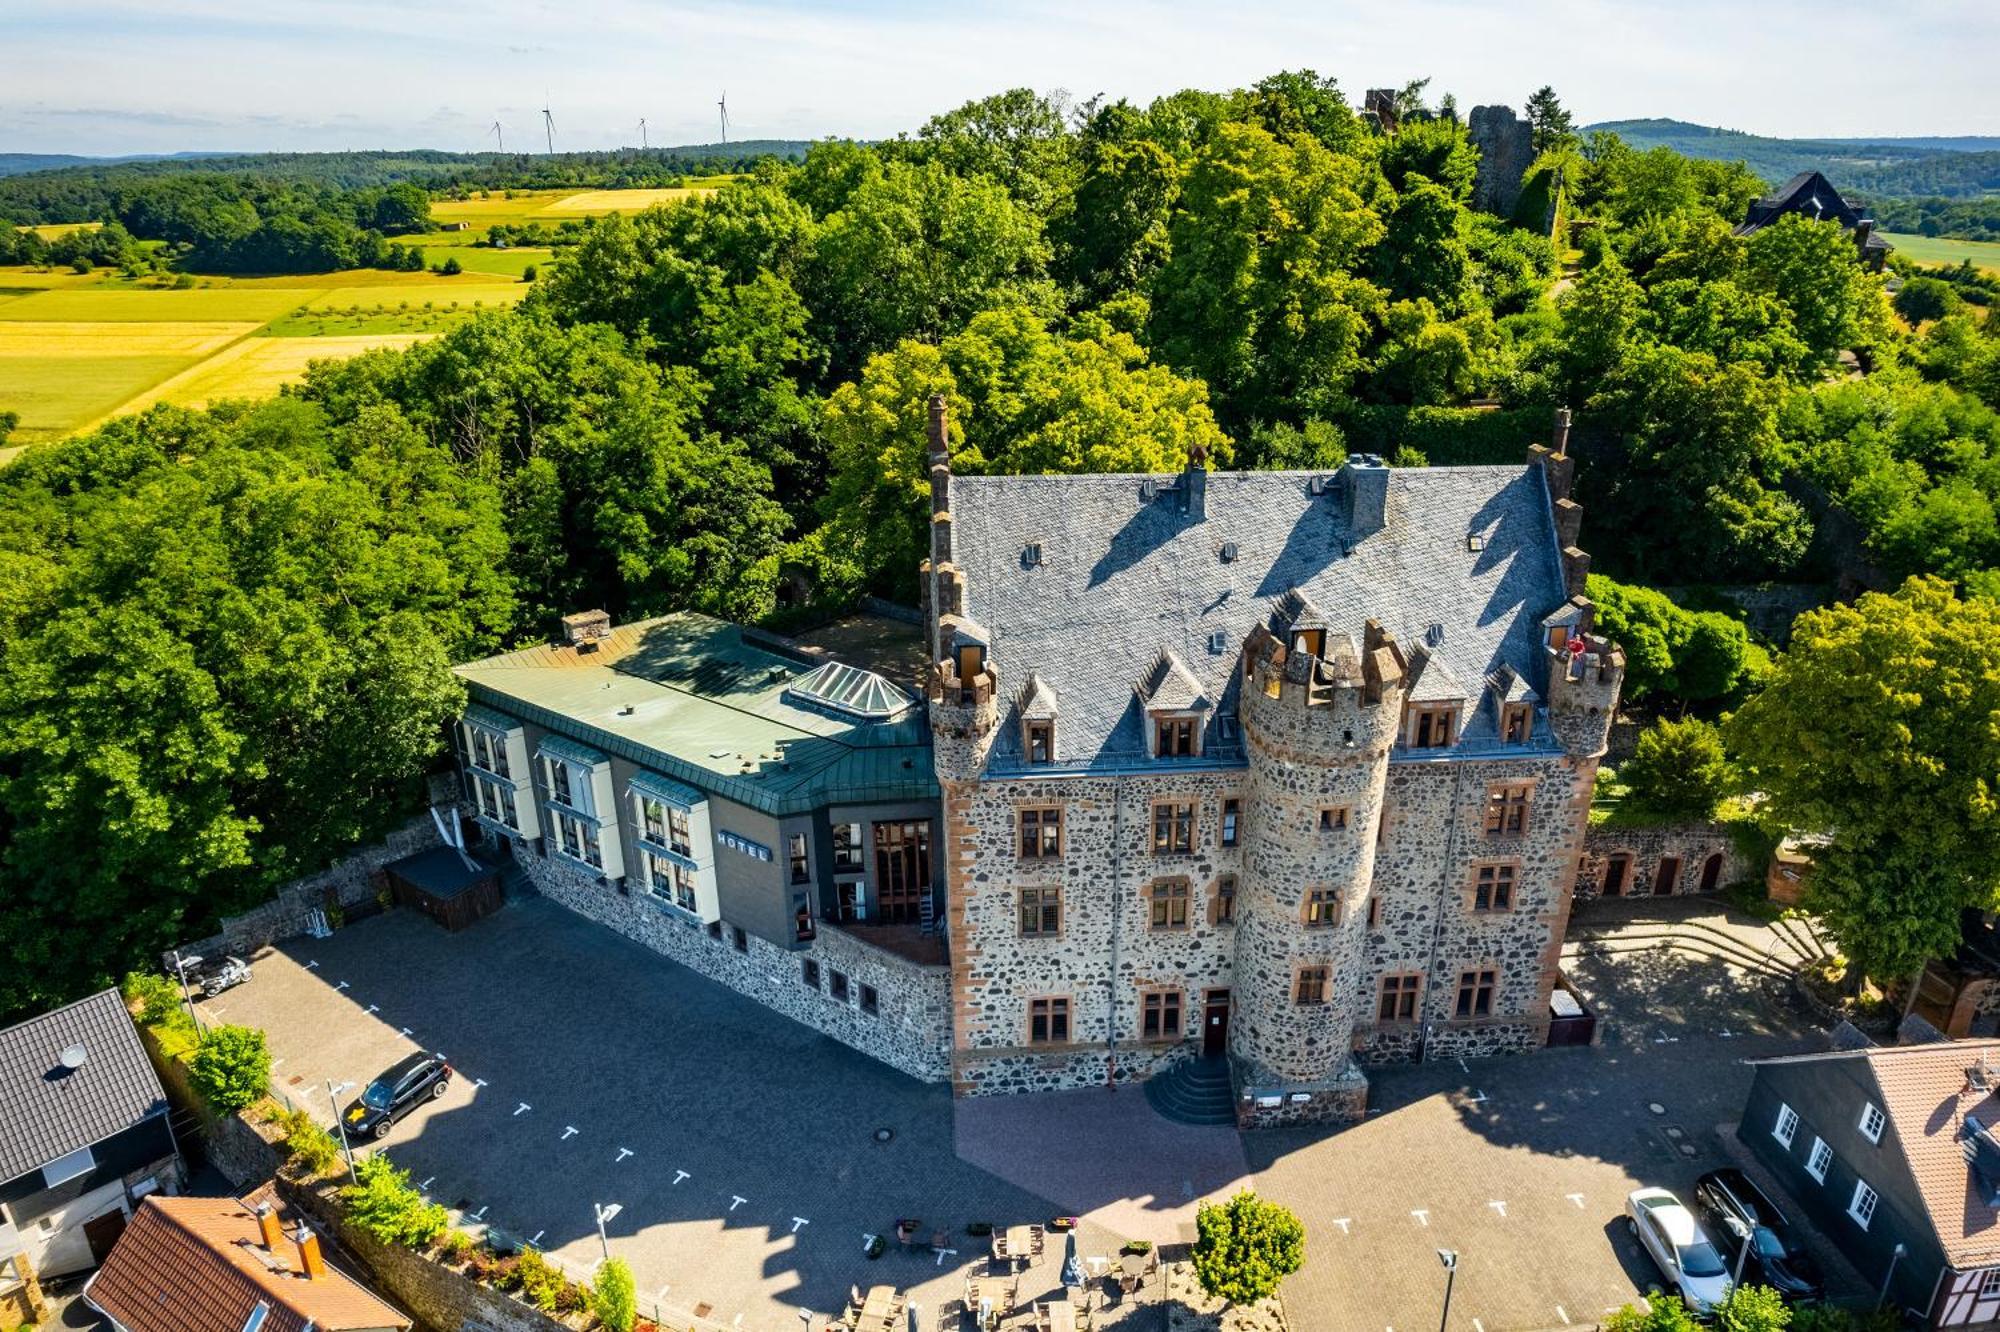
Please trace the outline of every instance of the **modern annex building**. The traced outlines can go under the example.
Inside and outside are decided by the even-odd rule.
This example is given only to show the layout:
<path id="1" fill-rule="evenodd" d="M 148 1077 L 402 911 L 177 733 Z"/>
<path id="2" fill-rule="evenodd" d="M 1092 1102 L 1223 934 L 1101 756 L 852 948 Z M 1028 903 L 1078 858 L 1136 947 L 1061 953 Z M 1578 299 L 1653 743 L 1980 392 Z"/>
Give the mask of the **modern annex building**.
<path id="1" fill-rule="evenodd" d="M 847 1042 L 968 1095 L 1140 1079 L 1195 1054 L 1229 1055 L 1243 1123 L 1358 1115 L 1370 1062 L 1527 1049 L 1543 1043 L 1595 774 L 1623 677 L 1621 653 L 1592 635 L 1564 433 L 1520 467 L 1393 469 L 1364 454 L 1334 472 L 1208 473 L 1199 455 L 1177 476 L 953 477 L 944 450 L 942 404 L 933 404 L 924 698 L 859 667 L 801 656 L 784 642 L 689 615 L 613 629 L 600 617 L 572 617 L 568 641 L 461 668 L 475 703 L 458 729 L 469 801 L 483 825 L 503 835 L 536 888 Z"/>

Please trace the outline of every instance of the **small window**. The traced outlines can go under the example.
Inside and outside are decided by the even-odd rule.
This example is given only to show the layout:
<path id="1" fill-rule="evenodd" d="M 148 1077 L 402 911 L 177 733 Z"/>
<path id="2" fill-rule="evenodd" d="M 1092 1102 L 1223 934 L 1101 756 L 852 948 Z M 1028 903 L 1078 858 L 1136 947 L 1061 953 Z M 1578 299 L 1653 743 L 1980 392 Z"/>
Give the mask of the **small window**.
<path id="1" fill-rule="evenodd" d="M 1420 749 L 1449 747 L 1453 742 L 1458 709 L 1452 704 L 1413 706 L 1409 709 L 1407 747 Z"/>
<path id="2" fill-rule="evenodd" d="M 1533 724 L 1533 705 L 1526 703 L 1511 703 L 1503 705 L 1501 720 L 1502 739 L 1505 744 L 1525 744 L 1531 739 Z"/>
<path id="3" fill-rule="evenodd" d="M 1295 1006 L 1317 1006 L 1325 1004 L 1330 971 L 1330 967 L 1323 965 L 1312 965 L 1299 968 L 1295 976 L 1293 995 Z"/>
<path id="4" fill-rule="evenodd" d="M 1231 873 L 1217 877 L 1211 905 L 1211 923 L 1220 926 L 1234 925 L 1237 888 L 1237 877 Z"/>
<path id="5" fill-rule="evenodd" d="M 1190 887 L 1188 880 L 1177 878 L 1156 881 L 1149 885 L 1147 892 L 1150 906 L 1148 927 L 1155 931 L 1175 931 L 1187 929 L 1188 922 Z"/>
<path id="6" fill-rule="evenodd" d="M 1792 1145 L 1799 1123 L 1799 1116 L 1789 1105 L 1781 1104 L 1772 1130 L 1774 1138 L 1788 1148 Z"/>
<path id="7" fill-rule="evenodd" d="M 1885 1121 L 1884 1111 L 1870 1102 L 1864 1106 L 1859 1125 L 1861 1132 L 1873 1143 L 1880 1143 Z"/>
<path id="8" fill-rule="evenodd" d="M 1193 756 L 1195 752 L 1196 727 L 1194 718 L 1183 716 L 1160 717 L 1156 723 L 1156 756 L 1161 758 Z"/>
<path id="9" fill-rule="evenodd" d="M 867 1014 L 874 1015 L 879 1014 L 879 996 L 876 988 L 868 984 L 863 983 L 858 986 L 858 1005 L 861 1011 Z"/>
<path id="10" fill-rule="evenodd" d="M 1369 928 L 1379 927 L 1381 916 L 1381 898 L 1371 895 L 1368 902 L 1366 917 L 1366 923 Z"/>
<path id="11" fill-rule="evenodd" d="M 1053 721 L 1041 720 L 1031 720 L 1026 723 L 1027 761 L 1031 764 L 1048 764 L 1053 762 L 1054 750 L 1053 736 L 1054 726 Z"/>
<path id="12" fill-rule="evenodd" d="M 1560 651 L 1568 645 L 1570 633 L 1568 626 L 1562 625 L 1550 626 L 1547 632 L 1547 643 L 1549 648 Z"/>
<path id="13" fill-rule="evenodd" d="M 1029 1006 L 1029 1026 L 1028 1039 L 1030 1044 L 1051 1044 L 1068 1042 L 1070 1033 L 1070 1001 L 1068 997 L 1045 997 L 1031 1000 Z"/>
<path id="14" fill-rule="evenodd" d="M 1062 890 L 1058 887 L 1021 888 L 1019 896 L 1019 932 L 1022 937 L 1052 937 L 1060 935 Z"/>
<path id="15" fill-rule="evenodd" d="M 1817 1182 L 1824 1183 L 1833 1155 L 1831 1147 L 1816 1136 L 1805 1168 Z"/>
<path id="16" fill-rule="evenodd" d="M 803 833 L 793 833 L 788 836 L 788 864 L 791 884 L 808 884 L 811 879 L 809 844 L 808 837 Z"/>
<path id="17" fill-rule="evenodd" d="M 1169 802 L 1154 805 L 1154 825 L 1153 850 L 1155 854 L 1189 854 L 1193 851 L 1195 807 L 1192 803 Z"/>
<path id="18" fill-rule="evenodd" d="M 842 1003 L 848 1002 L 850 995 L 850 983 L 847 974 L 838 970 L 830 970 L 828 992 L 831 998 Z"/>
<path id="19" fill-rule="evenodd" d="M 1488 836 L 1516 836 L 1525 834 L 1528 828 L 1528 818 L 1533 787 L 1527 784 L 1503 784 L 1489 788 L 1483 829 Z"/>
<path id="20" fill-rule="evenodd" d="M 1019 856 L 1023 859 L 1059 859 L 1062 854 L 1062 830 L 1063 812 L 1060 807 L 1021 809 L 1018 814 L 1019 836 Z"/>
<path id="21" fill-rule="evenodd" d="M 1411 1021 L 1416 1017 L 1419 988 L 1419 977 L 1412 973 L 1384 976 L 1381 982 L 1378 1005 L 1378 1020 L 1385 1022 Z"/>
<path id="22" fill-rule="evenodd" d="M 820 964 L 815 960 L 805 958 L 802 962 L 801 979 L 805 986 L 816 991 L 820 989 Z"/>
<path id="23" fill-rule="evenodd" d="M 836 873 L 859 872 L 864 869 L 864 845 L 862 825 L 858 823 L 839 823 L 832 825 L 831 835 L 834 869 Z"/>
<path id="24" fill-rule="evenodd" d="M 243 1327 L 241 1332 L 260 1332 L 265 1325 L 270 1311 L 270 1306 L 265 1301 L 259 1300 L 250 1312 Z"/>
<path id="25" fill-rule="evenodd" d="M 1240 800 L 1233 798 L 1226 798 L 1222 804 L 1220 845 L 1226 848 L 1232 848 L 1238 845 L 1240 814 Z"/>
<path id="26" fill-rule="evenodd" d="M 1343 831 L 1349 826 L 1350 810 L 1347 806 L 1321 807 L 1318 814 L 1318 827 L 1321 832 Z"/>
<path id="27" fill-rule="evenodd" d="M 1023 548 L 1022 563 L 1024 568 L 1033 569 L 1040 565 L 1043 557 L 1042 546 L 1040 542 L 1030 542 Z"/>
<path id="28" fill-rule="evenodd" d="M 1309 888 L 1304 900 L 1303 923 L 1307 928 L 1328 928 L 1339 924 L 1341 913 L 1341 895 L 1337 888 L 1323 885 Z"/>
<path id="29" fill-rule="evenodd" d="M 1978 1292 L 1980 1298 L 1985 1299 L 2000 1296 L 2000 1268 L 1990 1268 L 1980 1273 L 1980 1281 Z"/>
<path id="30" fill-rule="evenodd" d="M 1472 907 L 1475 912 L 1499 912 L 1511 910 L 1518 871 L 1518 867 L 1511 864 L 1488 864 L 1475 867 Z"/>
<path id="31" fill-rule="evenodd" d="M 90 1147 L 84 1147 L 48 1162 L 42 1169 L 46 1186 L 51 1188 L 88 1173 L 95 1168 L 95 1160 Z"/>
<path id="32" fill-rule="evenodd" d="M 1142 1038 L 1148 1040 L 1178 1040 L 1182 1034 L 1183 996 L 1180 991 L 1147 991 L 1142 998 Z"/>
<path id="33" fill-rule="evenodd" d="M 1868 1228 L 1877 1205 L 1878 1195 L 1866 1182 L 1857 1180 L 1847 1213 L 1864 1231 Z"/>
<path id="34" fill-rule="evenodd" d="M 1497 979 L 1497 971 L 1491 967 L 1463 971 L 1457 995 L 1455 1014 L 1457 1018 L 1474 1018 L 1490 1016 Z"/>
<path id="35" fill-rule="evenodd" d="M 748 939 L 746 931 L 741 926 L 732 926 L 732 946 L 738 953 L 747 953 L 748 949 L 747 945 Z"/>
<path id="36" fill-rule="evenodd" d="M 719 921 L 708 923 L 707 930 L 709 938 L 715 941 L 721 941 L 723 937 L 723 924 Z"/>

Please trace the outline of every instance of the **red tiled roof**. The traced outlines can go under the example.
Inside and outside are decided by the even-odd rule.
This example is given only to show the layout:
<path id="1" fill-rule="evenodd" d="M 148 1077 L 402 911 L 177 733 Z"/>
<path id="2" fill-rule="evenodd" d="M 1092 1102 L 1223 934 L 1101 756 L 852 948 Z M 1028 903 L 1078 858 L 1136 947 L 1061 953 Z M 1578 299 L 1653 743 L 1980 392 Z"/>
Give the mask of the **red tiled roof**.
<path id="1" fill-rule="evenodd" d="M 88 1301 L 131 1332 L 238 1332 L 260 1300 L 270 1307 L 261 1332 L 355 1332 L 360 1329 L 408 1329 L 413 1321 L 332 1266 L 316 1281 L 304 1275 L 295 1241 L 296 1218 L 285 1217 L 287 1236 L 275 1254 L 264 1249 L 255 1208 L 248 1200 L 155 1196 L 146 1197 L 101 1269 L 85 1289 Z"/>
<path id="2" fill-rule="evenodd" d="M 1956 1267 L 1980 1266 L 2000 1261 L 2000 1210 L 1988 1203 L 1986 1191 L 1968 1162 L 1964 1132 L 1964 1115 L 1974 1112 L 1982 1124 L 1991 1125 L 2000 1117 L 2000 1098 L 1987 1088 L 1971 1086 L 1966 1072 L 1984 1059 L 2000 1069 L 2000 1041 L 1960 1041 L 1874 1049 L 1863 1053 L 1880 1089 L 1883 1107 L 1949 1262 Z"/>

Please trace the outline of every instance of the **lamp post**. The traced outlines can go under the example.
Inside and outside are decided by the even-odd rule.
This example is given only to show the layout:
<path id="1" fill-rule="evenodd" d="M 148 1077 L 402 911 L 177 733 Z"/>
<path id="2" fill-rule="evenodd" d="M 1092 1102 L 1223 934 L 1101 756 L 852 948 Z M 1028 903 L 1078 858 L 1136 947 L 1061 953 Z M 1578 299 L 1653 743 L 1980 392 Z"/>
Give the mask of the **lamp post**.
<path id="1" fill-rule="evenodd" d="M 176 976 L 182 993 L 184 1004 L 199 1036 L 205 1032 L 189 988 L 186 976 L 186 962 L 177 948 L 173 953 Z"/>
<path id="2" fill-rule="evenodd" d="M 1446 1332 L 1452 1295 L 1459 1255 L 1456 1251 L 1447 1249 L 1437 1249 L 1437 1254 L 1447 1274 L 1447 1278 L 1440 1324 L 1440 1332 Z"/>
<path id="3" fill-rule="evenodd" d="M 1906 1246 L 1900 1242 L 1895 1245 L 1875 1308 L 1879 1311 L 1886 1301 L 1897 1265 L 1907 1252 Z"/>
<path id="4" fill-rule="evenodd" d="M 618 1203 L 602 1204 L 592 1204 L 604 1259 L 609 1260 L 608 1238 L 605 1225 L 622 1211 L 622 1205 Z"/>
<path id="5" fill-rule="evenodd" d="M 350 1082 L 343 1082 L 337 1086 L 329 1079 L 326 1083 L 332 1114 L 342 1151 L 348 1167 L 351 1183 L 358 1183 L 354 1159 L 350 1144 L 345 1133 L 344 1121 L 337 1098 L 340 1092 L 354 1085 Z"/>

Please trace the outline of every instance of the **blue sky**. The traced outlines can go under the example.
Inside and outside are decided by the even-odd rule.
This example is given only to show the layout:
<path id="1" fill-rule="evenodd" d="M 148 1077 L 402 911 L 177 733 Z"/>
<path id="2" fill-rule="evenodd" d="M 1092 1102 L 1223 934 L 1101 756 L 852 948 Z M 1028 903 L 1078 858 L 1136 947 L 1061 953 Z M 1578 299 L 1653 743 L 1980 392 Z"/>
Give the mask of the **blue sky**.
<path id="1" fill-rule="evenodd" d="M 1581 121 L 1659 115 L 1783 135 L 2000 134 L 2000 96 L 1991 80 L 1991 56 L 2000 49 L 2000 5 L 1991 0 L 1729 0 L 1292 0 L 1260 4 L 1142 3 L 1138 0 L 1002 0 L 976 5 L 900 0 L 749 0 L 0 0 L 0 151 L 107 153 L 196 149 L 479 148 L 497 118 L 510 146 L 540 146 L 543 97 L 554 109 L 559 149 L 635 145 L 642 115 L 653 144 L 713 141 L 718 95 L 727 90 L 734 137 L 887 136 L 972 97 L 1014 86 L 1143 100 L 1182 87 L 1233 88 L 1276 69 L 1306 66 L 1336 77 L 1350 93 L 1428 75 L 1465 107 L 1500 100 L 1518 107 L 1532 89 L 1551 82 Z"/>

